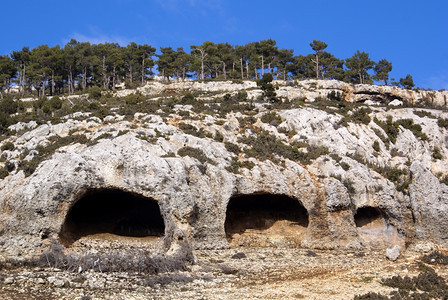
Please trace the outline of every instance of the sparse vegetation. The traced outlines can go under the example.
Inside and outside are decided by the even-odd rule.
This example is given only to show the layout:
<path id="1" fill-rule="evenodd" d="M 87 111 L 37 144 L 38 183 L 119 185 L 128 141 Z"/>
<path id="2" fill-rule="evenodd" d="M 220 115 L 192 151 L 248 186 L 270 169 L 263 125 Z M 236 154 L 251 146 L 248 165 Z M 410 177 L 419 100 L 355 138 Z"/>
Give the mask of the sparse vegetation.
<path id="1" fill-rule="evenodd" d="M 196 159 L 203 164 L 207 163 L 205 162 L 212 164 L 216 164 L 210 159 L 209 159 L 201 149 L 195 148 L 189 146 L 185 146 L 185 147 L 180 148 L 177 152 L 178 155 L 182 157 L 188 156 Z"/>
<path id="2" fill-rule="evenodd" d="M 74 134 L 63 138 L 55 137 L 49 139 L 50 143 L 47 147 L 38 146 L 36 149 L 38 154 L 34 156 L 31 160 L 27 161 L 22 159 L 19 164 L 19 169 L 24 171 L 26 177 L 33 174 L 36 169 L 41 162 L 51 156 L 58 149 L 64 146 L 71 144 L 78 143 L 85 144 L 89 142 L 85 135 L 81 134 Z"/>
<path id="3" fill-rule="evenodd" d="M 434 159 L 439 160 L 443 158 L 443 156 L 441 152 L 441 149 L 439 147 L 435 146 L 434 146 L 432 154 L 432 156 Z"/>
<path id="4" fill-rule="evenodd" d="M 181 122 L 178 125 L 181 130 L 185 133 L 188 134 L 201 138 L 205 137 L 205 133 L 202 128 L 200 129 L 190 124 L 189 124 Z"/>
<path id="5" fill-rule="evenodd" d="M 422 261 L 425 263 L 433 265 L 448 265 L 448 255 L 446 255 L 438 251 L 435 251 L 431 253 L 422 257 Z"/>
<path id="6" fill-rule="evenodd" d="M 430 112 L 423 110 L 414 110 L 413 113 L 418 116 L 422 118 L 426 117 L 434 119 L 438 118 L 435 116 Z"/>
<path id="7" fill-rule="evenodd" d="M 417 276 L 411 277 L 407 276 L 403 277 L 399 276 L 394 276 L 390 278 L 381 279 L 381 284 L 396 289 L 390 293 L 390 297 L 382 294 L 371 292 L 363 295 L 355 296 L 354 299 L 402 299 L 406 300 L 419 299 L 448 299 L 448 286 L 444 278 L 437 274 L 434 269 L 419 262 L 418 264 L 420 272 Z"/>
<path id="8" fill-rule="evenodd" d="M 0 149 L 2 150 L 0 151 L 10 151 L 14 150 L 14 146 L 15 147 L 13 143 L 11 142 L 6 142 L 6 143 L 2 145 Z"/>
<path id="9" fill-rule="evenodd" d="M 406 129 L 410 130 L 416 137 L 422 140 L 427 140 L 428 138 L 426 134 L 422 132 L 422 127 L 418 124 L 414 124 L 414 121 L 411 119 L 401 119 L 394 122 L 393 121 L 391 116 L 388 116 L 386 121 L 381 121 L 376 118 L 374 120 L 386 133 L 389 139 L 393 143 L 395 143 L 399 133 L 399 127 L 401 126 Z"/>
<path id="10" fill-rule="evenodd" d="M 382 149 L 380 149 L 380 145 L 378 141 L 376 140 L 375 140 L 372 145 L 372 147 L 374 151 L 378 152 Z"/>
<path id="11" fill-rule="evenodd" d="M 68 255 L 64 253 L 62 247 L 55 243 L 50 246 L 50 249 L 44 252 L 38 257 L 24 260 L 10 261 L 6 262 L 11 266 L 16 268 L 22 266 L 44 268 L 55 268 L 69 272 L 80 272 L 78 270 L 98 272 L 136 272 L 144 274 L 157 274 L 180 270 L 185 271 L 189 262 L 189 257 L 175 257 L 171 258 L 163 256 L 155 256 L 144 250 L 133 249 L 125 252 L 119 251 L 100 254 L 90 254 Z"/>
<path id="12" fill-rule="evenodd" d="M 414 123 L 413 119 L 401 119 L 396 121 L 397 124 L 400 125 L 406 129 L 410 130 L 414 135 L 416 137 L 421 139 L 422 140 L 427 140 L 428 138 L 426 134 L 422 132 L 422 128 L 421 125 L 417 124 Z"/>
<path id="13" fill-rule="evenodd" d="M 9 171 L 4 167 L 2 168 L 0 168 L 0 178 L 1 180 L 8 176 L 9 175 Z"/>
<path id="14" fill-rule="evenodd" d="M 233 143 L 229 142 L 225 142 L 224 144 L 226 149 L 230 152 L 232 152 L 238 155 L 241 151 L 240 147 L 237 145 Z"/>
<path id="15" fill-rule="evenodd" d="M 278 162 L 278 156 L 305 164 L 310 164 L 312 160 L 329 153 L 328 148 L 323 146 L 315 146 L 307 145 L 307 152 L 300 151 L 298 146 L 293 143 L 292 145 L 288 145 L 267 132 L 263 131 L 255 137 L 241 138 L 240 137 L 239 142 L 246 144 L 250 147 L 245 148 L 245 153 L 250 156 L 262 160 L 268 159 L 274 162 Z"/>
<path id="16" fill-rule="evenodd" d="M 271 124 L 269 125 L 277 126 L 281 124 L 282 123 L 282 119 L 281 118 L 277 113 L 273 112 L 267 112 L 269 113 L 265 113 L 261 118 L 261 121 L 264 123 Z"/>
<path id="17" fill-rule="evenodd" d="M 437 122 L 438 126 L 443 128 L 448 129 L 448 119 L 441 118 L 437 120 L 439 121 Z"/>
<path id="18" fill-rule="evenodd" d="M 349 193 L 350 194 L 354 194 L 356 191 L 353 185 L 354 185 L 354 183 L 351 179 L 347 178 L 345 178 L 342 182 L 347 189 L 347 190 Z"/>

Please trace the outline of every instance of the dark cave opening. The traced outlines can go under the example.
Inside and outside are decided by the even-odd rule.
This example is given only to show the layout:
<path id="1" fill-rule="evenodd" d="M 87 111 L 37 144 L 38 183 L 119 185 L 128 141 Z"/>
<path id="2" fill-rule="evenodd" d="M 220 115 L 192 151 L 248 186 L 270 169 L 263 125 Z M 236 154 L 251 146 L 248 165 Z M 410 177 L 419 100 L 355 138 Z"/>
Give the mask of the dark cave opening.
<path id="1" fill-rule="evenodd" d="M 66 243 L 71 243 L 83 237 L 98 234 L 111 234 L 126 237 L 159 237 L 164 235 L 165 226 L 158 203 L 154 200 L 140 195 L 127 192 L 117 189 L 90 190 L 78 200 L 69 211 L 64 222 L 60 236 L 62 241 Z"/>
<path id="2" fill-rule="evenodd" d="M 273 228 L 276 223 L 286 221 L 279 230 L 284 232 L 286 223 L 287 227 L 306 228 L 308 225 L 308 215 L 306 210 L 299 201 L 291 197 L 285 195 L 265 194 L 252 194 L 248 195 L 238 195 L 231 198 L 228 204 L 227 208 L 225 224 L 225 231 L 228 238 L 230 238 L 235 234 L 242 234 L 247 231 L 265 231 Z"/>
<path id="3" fill-rule="evenodd" d="M 377 227 L 375 228 L 385 227 L 386 225 L 385 221 L 384 214 L 380 209 L 372 207 L 362 207 L 357 210 L 357 211 L 354 217 L 356 226 L 359 227 L 368 227 L 372 228 Z"/>
<path id="4" fill-rule="evenodd" d="M 358 208 L 354 218 L 358 233 L 364 245 L 369 247 L 372 249 L 386 249 L 396 245 L 405 246 L 405 241 L 404 237 L 390 221 L 387 214 L 382 210 L 378 208 L 368 206 L 364 207 Z"/>

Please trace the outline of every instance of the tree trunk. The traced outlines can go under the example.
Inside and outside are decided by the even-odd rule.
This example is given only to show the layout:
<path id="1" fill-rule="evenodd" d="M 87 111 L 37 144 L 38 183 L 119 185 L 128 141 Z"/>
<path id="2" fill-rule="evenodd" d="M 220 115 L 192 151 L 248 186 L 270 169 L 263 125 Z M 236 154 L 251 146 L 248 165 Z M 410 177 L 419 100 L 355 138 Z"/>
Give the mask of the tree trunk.
<path id="1" fill-rule="evenodd" d="M 316 79 L 319 79 L 319 64 L 318 55 L 316 52 Z"/>
<path id="2" fill-rule="evenodd" d="M 246 62 L 246 76 L 248 80 L 249 78 L 249 66 L 247 60 Z"/>
<path id="3" fill-rule="evenodd" d="M 200 50 L 201 54 L 201 79 L 204 80 L 204 67 L 205 51 L 202 49 Z"/>
<path id="4" fill-rule="evenodd" d="M 224 78 L 226 81 L 226 65 L 224 61 L 222 62 L 223 64 L 223 72 Z"/>
<path id="5" fill-rule="evenodd" d="M 83 69 L 83 73 L 82 86 L 83 90 L 85 90 L 87 86 L 87 77 L 86 79 L 87 73 L 87 67 L 84 66 Z"/>
<path id="6" fill-rule="evenodd" d="M 22 95 L 22 97 L 25 96 L 25 77 L 24 79 L 25 75 L 25 63 L 24 63 L 21 69 L 20 76 L 20 92 Z"/>
<path id="7" fill-rule="evenodd" d="M 54 94 L 55 85 L 54 76 L 54 71 L 52 71 L 51 87 L 51 96 L 55 95 Z"/>
<path id="8" fill-rule="evenodd" d="M 6 89 L 8 95 L 10 92 L 10 78 L 6 78 L 8 79 L 5 79 Z"/>
<path id="9" fill-rule="evenodd" d="M 286 67 L 284 70 L 284 74 L 283 75 L 284 81 L 286 81 Z"/>
<path id="10" fill-rule="evenodd" d="M 145 60 L 143 57 L 142 62 L 142 66 L 141 79 L 141 83 L 142 87 L 144 85 L 145 65 Z"/>
<path id="11" fill-rule="evenodd" d="M 264 76 L 264 59 L 263 55 L 261 55 L 262 61 L 262 76 Z"/>
<path id="12" fill-rule="evenodd" d="M 240 61 L 241 63 L 240 67 L 241 65 L 241 78 L 243 81 L 244 77 L 244 73 L 243 64 L 243 60 L 242 57 Z"/>
<path id="13" fill-rule="evenodd" d="M 114 66 L 113 71 L 112 85 L 112 89 L 115 90 L 116 80 L 116 66 Z"/>

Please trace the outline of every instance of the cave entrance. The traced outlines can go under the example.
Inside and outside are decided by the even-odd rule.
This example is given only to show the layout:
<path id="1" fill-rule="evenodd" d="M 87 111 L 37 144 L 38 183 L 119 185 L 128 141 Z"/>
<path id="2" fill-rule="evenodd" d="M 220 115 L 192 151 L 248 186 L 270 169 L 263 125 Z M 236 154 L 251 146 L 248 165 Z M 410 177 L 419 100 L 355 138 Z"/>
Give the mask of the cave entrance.
<path id="1" fill-rule="evenodd" d="M 134 241 L 138 239 L 143 240 L 153 239 L 164 235 L 165 227 L 158 203 L 154 200 L 150 198 L 116 189 L 90 190 L 78 200 L 69 211 L 64 222 L 60 236 L 62 242 L 69 245 L 78 240 L 89 237 L 98 238 L 105 240 L 122 240 L 126 239 Z"/>
<path id="2" fill-rule="evenodd" d="M 305 234 L 308 223 L 308 215 L 306 210 L 299 201 L 291 197 L 285 195 L 265 194 L 251 194 L 249 195 L 239 195 L 232 197 L 229 201 L 227 208 L 225 224 L 225 230 L 228 241 L 232 247 L 244 246 L 257 247 L 275 246 L 282 247 L 296 247 L 300 246 Z"/>
<path id="3" fill-rule="evenodd" d="M 358 233 L 364 244 L 373 249 L 378 249 L 387 248 L 396 245 L 404 246 L 404 239 L 393 225 L 388 222 L 386 214 L 378 208 L 372 207 L 362 207 L 358 208 L 354 218 Z"/>

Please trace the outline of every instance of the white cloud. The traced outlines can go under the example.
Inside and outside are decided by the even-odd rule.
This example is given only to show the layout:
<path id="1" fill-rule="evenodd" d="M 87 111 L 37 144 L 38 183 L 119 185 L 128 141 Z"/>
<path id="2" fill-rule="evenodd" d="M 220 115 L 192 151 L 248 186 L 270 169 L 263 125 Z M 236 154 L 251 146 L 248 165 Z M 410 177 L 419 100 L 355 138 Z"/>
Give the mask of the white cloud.
<path id="1" fill-rule="evenodd" d="M 156 0 L 156 3 L 164 9 L 169 11 L 178 13 L 179 12 L 184 12 L 183 9 L 194 9 L 204 14 L 206 11 L 213 10 L 223 14 L 222 0 Z"/>
<path id="2" fill-rule="evenodd" d="M 442 89 L 448 90 L 448 70 L 444 71 L 439 73 L 439 74 L 429 77 L 425 80 L 424 80 L 423 84 L 429 88 L 437 90 Z"/>
<path id="3" fill-rule="evenodd" d="M 125 37 L 117 35 L 112 35 L 106 34 L 97 28 L 91 26 L 88 33 L 82 33 L 76 32 L 70 35 L 68 39 L 63 41 L 64 44 L 68 42 L 70 39 L 74 39 L 80 42 L 89 42 L 92 44 L 99 44 L 107 42 L 112 43 L 117 43 L 122 46 L 126 46 L 127 45 L 134 40 L 128 38 L 130 37 Z"/>

